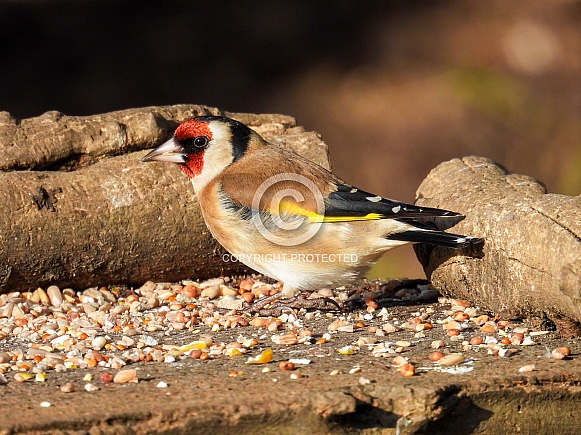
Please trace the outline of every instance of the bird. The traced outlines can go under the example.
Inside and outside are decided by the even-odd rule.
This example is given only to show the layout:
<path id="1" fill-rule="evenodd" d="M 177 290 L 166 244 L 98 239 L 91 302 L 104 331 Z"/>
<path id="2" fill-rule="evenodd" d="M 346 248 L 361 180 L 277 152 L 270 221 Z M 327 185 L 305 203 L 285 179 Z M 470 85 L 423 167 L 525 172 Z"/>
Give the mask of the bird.
<path id="1" fill-rule="evenodd" d="M 289 298 L 301 292 L 311 292 L 324 288 L 335 288 L 355 283 L 388 250 L 409 243 L 423 243 L 458 248 L 482 242 L 480 238 L 449 233 L 430 228 L 426 222 L 435 218 L 464 218 L 461 214 L 451 211 L 408 204 L 370 193 L 350 185 L 326 169 L 299 155 L 267 141 L 245 124 L 224 116 L 197 116 L 185 120 L 176 128 L 172 137 L 143 157 L 142 162 L 174 162 L 191 181 L 205 222 L 212 235 L 234 259 L 262 274 L 283 283 L 281 296 Z"/>

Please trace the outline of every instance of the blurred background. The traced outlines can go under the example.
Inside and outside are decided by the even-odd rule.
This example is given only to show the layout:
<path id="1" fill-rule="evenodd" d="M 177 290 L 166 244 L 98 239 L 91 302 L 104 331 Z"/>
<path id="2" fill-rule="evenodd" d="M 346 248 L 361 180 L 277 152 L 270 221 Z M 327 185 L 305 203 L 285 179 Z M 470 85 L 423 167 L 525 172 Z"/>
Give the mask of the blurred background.
<path id="1" fill-rule="evenodd" d="M 132 1 L 80 0 L 70 1 L 0 0 L 0 109 L 20 118 L 37 116 L 51 109 L 70 115 L 86 115 L 134 107 L 184 103 L 205 104 L 229 111 L 282 113 L 294 116 L 305 128 L 319 132 L 329 147 L 332 166 L 338 175 L 358 187 L 391 198 L 413 203 L 415 191 L 430 169 L 451 158 L 475 154 L 494 159 L 512 172 L 530 175 L 544 182 L 550 191 L 575 196 L 581 193 L 581 1 L 569 0 L 502 0 L 360 1 L 260 2 Z M 410 246 L 390 252 L 373 274 L 396 277 L 420 277 L 424 276 Z"/>

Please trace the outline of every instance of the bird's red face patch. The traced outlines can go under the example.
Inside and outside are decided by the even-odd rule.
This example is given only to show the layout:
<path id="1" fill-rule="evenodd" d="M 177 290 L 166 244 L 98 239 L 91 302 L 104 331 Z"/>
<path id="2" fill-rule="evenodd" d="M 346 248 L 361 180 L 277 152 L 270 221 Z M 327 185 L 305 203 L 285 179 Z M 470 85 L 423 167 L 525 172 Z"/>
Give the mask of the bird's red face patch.
<path id="1" fill-rule="evenodd" d="M 188 119 L 181 123 L 176 129 L 174 134 L 179 143 L 188 139 L 193 139 L 199 136 L 204 136 L 211 140 L 212 140 L 212 132 L 207 122 L 205 122 L 195 119 Z"/>
<path id="2" fill-rule="evenodd" d="M 203 167 L 203 160 L 204 154 L 203 152 L 192 156 L 188 156 L 185 163 L 179 163 L 178 166 L 180 170 L 185 173 L 187 177 L 191 179 L 198 175 L 200 175 Z"/>
<path id="3" fill-rule="evenodd" d="M 190 148 L 187 144 L 196 140 L 196 138 L 205 137 L 209 142 L 212 138 L 212 132 L 207 122 L 201 121 L 197 119 L 188 119 L 178 126 L 174 133 L 175 138 L 177 142 L 183 145 L 186 150 L 190 151 Z M 201 174 L 204 162 L 204 149 L 196 149 L 188 152 L 185 163 L 179 164 L 179 168 L 190 178 L 194 178 L 196 176 Z"/>

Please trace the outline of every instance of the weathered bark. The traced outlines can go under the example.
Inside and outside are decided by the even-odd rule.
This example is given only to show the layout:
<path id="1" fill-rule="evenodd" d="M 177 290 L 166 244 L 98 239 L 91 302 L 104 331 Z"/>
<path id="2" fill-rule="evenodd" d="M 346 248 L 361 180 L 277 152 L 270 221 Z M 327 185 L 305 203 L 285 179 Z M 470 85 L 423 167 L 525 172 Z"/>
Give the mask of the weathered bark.
<path id="1" fill-rule="evenodd" d="M 202 106 L 181 105 L 135 109 L 85 117 L 69 117 L 53 111 L 36 118 L 18 121 L 5 112 L 0 115 L 0 207 L 3 217 L 0 221 L 0 291 L 24 290 L 52 284 L 80 288 L 101 284 L 139 284 L 149 279 L 172 280 L 207 277 L 242 272 L 242 264 L 222 262 L 220 248 L 206 230 L 192 186 L 174 164 L 141 164 L 138 159 L 149 149 L 166 140 L 182 119 L 199 114 L 222 114 L 219 110 Z M 329 166 L 326 146 L 316 134 L 297 127 L 294 118 L 282 115 L 259 115 L 222 113 L 246 123 L 272 142 L 288 148 L 324 166 Z"/>
<path id="2" fill-rule="evenodd" d="M 486 240 L 481 252 L 458 252 L 444 248 L 416 247 L 418 257 L 432 283 L 445 294 L 467 299 L 490 310 L 517 317 L 528 316 L 547 316 L 563 326 L 563 320 L 581 322 L 581 198 L 547 193 L 544 187 L 531 177 L 509 174 L 504 169 L 488 159 L 476 157 L 468 157 L 443 163 L 433 170 L 417 190 L 418 204 L 454 210 L 466 215 L 466 219 L 453 228 L 454 232 L 482 237 Z"/>

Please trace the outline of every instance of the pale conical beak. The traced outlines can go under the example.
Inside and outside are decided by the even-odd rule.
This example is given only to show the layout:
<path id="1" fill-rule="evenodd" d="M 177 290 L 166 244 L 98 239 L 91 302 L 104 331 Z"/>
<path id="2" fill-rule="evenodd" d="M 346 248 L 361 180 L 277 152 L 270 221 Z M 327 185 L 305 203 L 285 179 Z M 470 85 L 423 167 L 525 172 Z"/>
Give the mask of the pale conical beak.
<path id="1" fill-rule="evenodd" d="M 184 163 L 185 161 L 186 154 L 184 154 L 184 150 L 175 140 L 173 136 L 172 138 L 167 141 L 153 150 L 141 159 L 139 160 L 142 162 L 154 161 L 165 162 Z"/>

